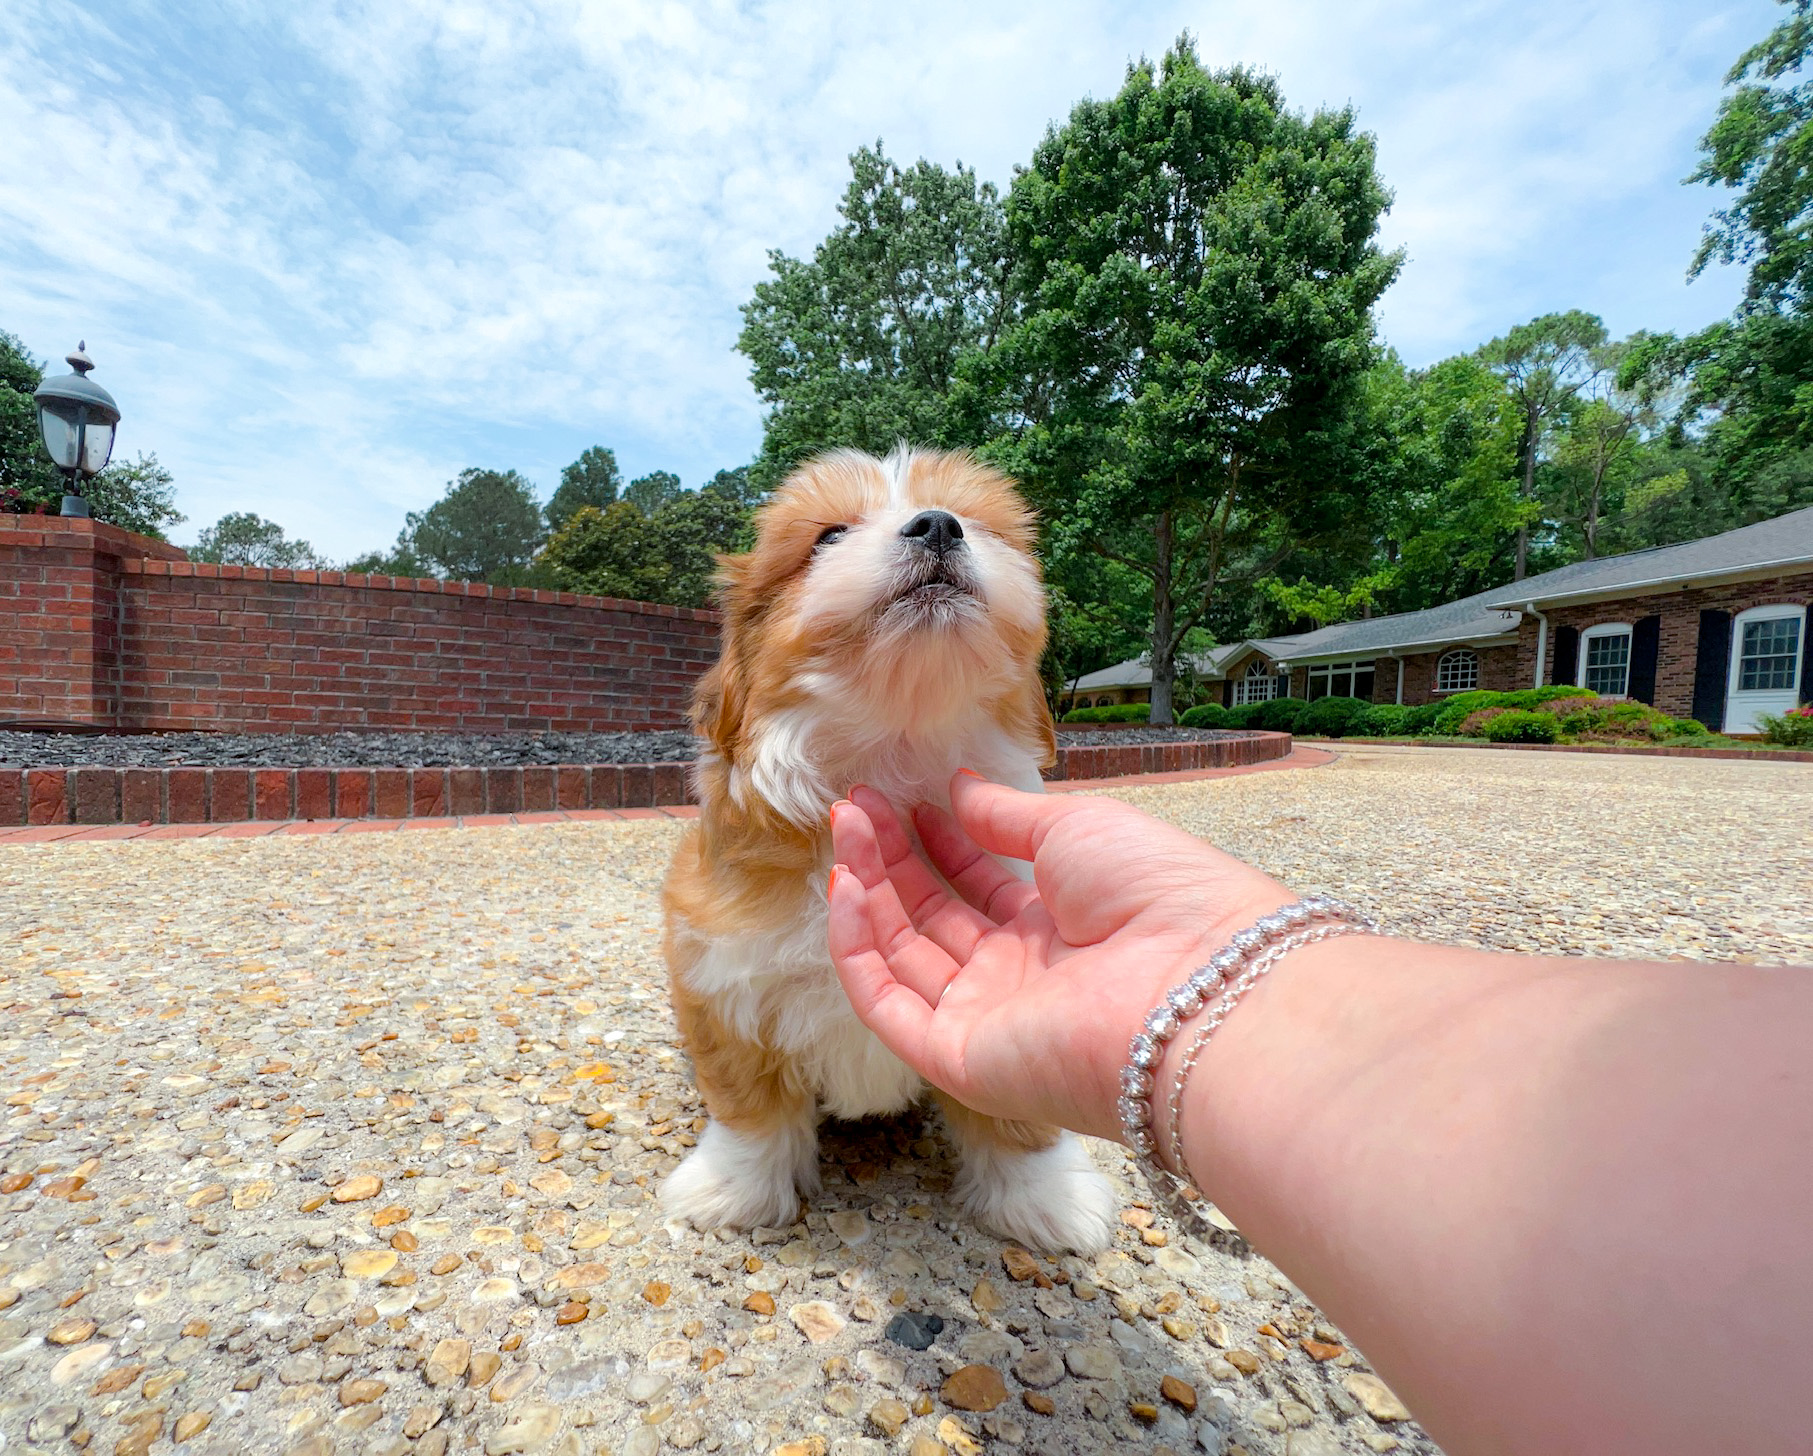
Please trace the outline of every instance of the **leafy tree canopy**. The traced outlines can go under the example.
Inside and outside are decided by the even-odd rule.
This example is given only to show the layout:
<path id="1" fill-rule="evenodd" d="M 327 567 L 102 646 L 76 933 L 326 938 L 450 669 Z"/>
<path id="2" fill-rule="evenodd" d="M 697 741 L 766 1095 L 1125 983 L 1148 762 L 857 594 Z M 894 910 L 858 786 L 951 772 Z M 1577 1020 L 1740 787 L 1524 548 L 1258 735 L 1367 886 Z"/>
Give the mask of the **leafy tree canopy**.
<path id="1" fill-rule="evenodd" d="M 560 483 L 546 507 L 545 513 L 549 530 L 558 531 L 581 506 L 589 505 L 602 510 L 617 500 L 621 487 L 620 471 L 613 450 L 595 445 L 585 450 L 578 459 L 562 469 Z"/>
<path id="2" fill-rule="evenodd" d="M 802 459 L 824 449 L 847 446 L 884 454 L 901 441 L 950 445 L 974 443 L 972 418 L 953 389 L 959 358 L 993 343 L 1005 319 L 1008 263 L 1005 218 L 997 191 L 959 163 L 951 172 L 924 160 L 904 169 L 886 157 L 880 142 L 851 156 L 852 177 L 839 210 L 842 221 L 806 261 L 770 253 L 771 278 L 757 285 L 737 345 L 751 362 L 751 381 L 770 410 L 752 478 L 769 489 Z"/>
<path id="3" fill-rule="evenodd" d="M 669 471 L 657 470 L 631 482 L 624 492 L 624 498 L 645 515 L 652 517 L 682 494 L 680 478 Z"/>
<path id="4" fill-rule="evenodd" d="M 1360 382 L 1374 355 L 1371 309 L 1402 261 L 1377 247 L 1376 230 L 1389 198 L 1376 173 L 1373 139 L 1356 129 L 1351 109 L 1304 116 L 1288 110 L 1273 80 L 1242 70 L 1206 72 L 1186 35 L 1157 65 L 1137 64 L 1114 99 L 1080 103 L 1016 178 L 1007 206 L 1019 312 L 989 356 L 971 371 L 1005 427 L 990 452 L 1017 472 L 1046 509 L 1054 555 L 1086 550 L 1108 555 L 1152 582 L 1153 722 L 1168 722 L 1175 658 L 1187 633 L 1205 621 L 1229 580 L 1262 576 L 1294 538 L 1339 530 L 1351 512 L 1336 485 L 1349 480 Z"/>
<path id="5" fill-rule="evenodd" d="M 141 454 L 131 462 L 116 459 L 83 486 L 92 517 L 156 539 L 166 539 L 165 528 L 188 519 L 174 505 L 172 474 L 151 454 Z"/>
<path id="6" fill-rule="evenodd" d="M 500 471 L 471 468 L 461 472 L 440 500 L 421 513 L 408 513 L 406 531 L 415 555 L 437 575 L 450 579 L 480 581 L 507 585 L 520 584 L 544 539 L 543 515 L 531 484 L 514 470 Z"/>
<path id="7" fill-rule="evenodd" d="M 1798 309 L 1806 305 L 1813 282 L 1813 170 L 1807 163 L 1813 144 L 1813 84 L 1799 77 L 1813 42 L 1813 0 L 1780 0 L 1792 13 L 1765 38 L 1740 56 L 1725 79 L 1735 90 L 1722 100 L 1715 121 L 1702 140 L 1700 164 L 1688 180 L 1727 187 L 1737 194 L 1731 205 L 1714 214 L 1690 269 L 1695 276 L 1711 261 L 1748 263 L 1748 296 L 1753 303 Z"/>
<path id="8" fill-rule="evenodd" d="M 203 529 L 195 545 L 187 549 L 191 560 L 219 564 L 299 570 L 327 569 L 331 564 L 318 554 L 307 541 L 288 538 L 280 525 L 247 511 L 226 514 L 212 526 Z"/>

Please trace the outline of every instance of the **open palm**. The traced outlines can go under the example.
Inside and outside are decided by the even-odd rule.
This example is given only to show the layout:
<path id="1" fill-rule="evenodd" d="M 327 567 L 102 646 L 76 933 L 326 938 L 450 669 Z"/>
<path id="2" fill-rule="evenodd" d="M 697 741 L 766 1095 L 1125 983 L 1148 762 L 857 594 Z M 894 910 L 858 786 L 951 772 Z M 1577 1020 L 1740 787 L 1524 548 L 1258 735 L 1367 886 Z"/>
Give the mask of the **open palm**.
<path id="1" fill-rule="evenodd" d="M 1116 1083 L 1129 1038 L 1144 1012 L 1239 928 L 1290 899 L 1276 882 L 1196 839 L 1113 799 L 1022 793 L 960 773 L 951 785 L 954 816 L 922 806 L 912 814 L 926 858 L 922 858 L 892 807 L 875 792 L 859 788 L 832 812 L 838 871 L 833 873 L 829 937 L 834 963 L 857 1014 L 895 1054 L 938 1087 L 974 1109 L 999 1117 L 1054 1123 L 1102 1136 L 1114 1136 Z M 996 855 L 1033 862 L 1035 879 L 1029 884 L 1002 866 Z"/>

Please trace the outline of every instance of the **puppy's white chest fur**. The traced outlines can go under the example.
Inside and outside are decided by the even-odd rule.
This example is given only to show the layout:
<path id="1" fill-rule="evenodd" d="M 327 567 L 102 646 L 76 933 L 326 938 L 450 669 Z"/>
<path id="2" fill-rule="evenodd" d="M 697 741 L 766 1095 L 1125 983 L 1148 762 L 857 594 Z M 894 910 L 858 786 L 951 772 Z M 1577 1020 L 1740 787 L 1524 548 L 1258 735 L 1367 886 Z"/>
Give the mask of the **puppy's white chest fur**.
<path id="1" fill-rule="evenodd" d="M 710 1001 L 729 1029 L 744 1040 L 763 1043 L 788 1056 L 805 1083 L 815 1091 L 823 1111 L 842 1119 L 900 1112 L 919 1095 L 923 1083 L 856 1020 L 825 950 L 826 907 L 821 882 L 802 890 L 801 914 L 784 932 L 735 934 L 712 939 L 685 977 L 693 990 Z"/>

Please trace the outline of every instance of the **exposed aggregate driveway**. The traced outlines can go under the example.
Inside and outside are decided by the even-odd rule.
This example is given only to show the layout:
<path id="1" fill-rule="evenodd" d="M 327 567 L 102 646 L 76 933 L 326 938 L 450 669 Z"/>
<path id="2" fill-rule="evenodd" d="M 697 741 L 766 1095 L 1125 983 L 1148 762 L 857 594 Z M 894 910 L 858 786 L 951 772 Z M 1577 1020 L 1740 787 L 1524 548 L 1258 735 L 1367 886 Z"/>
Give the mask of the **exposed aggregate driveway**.
<path id="1" fill-rule="evenodd" d="M 391 1453 L 786 1452 L 786 1456 L 1198 1450 L 1306 1455 L 1435 1450 L 1337 1330 L 1234 1235 L 1188 1244 L 1153 1222 L 1118 1150 L 1097 1146 L 1127 1210 L 1115 1250 L 1097 1260 L 1026 1258 L 950 1218 L 948 1150 L 934 1120 L 866 1124 L 828 1134 L 825 1191 L 795 1228 L 707 1238 L 662 1222 L 651 1190 L 702 1125 L 673 1043 L 659 956 L 657 885 L 680 826 L 650 821 L 380 834 L 0 847 L 0 1434 L 5 1451 Z M 1326 768 L 1129 789 L 1123 796 L 1247 856 L 1296 887 L 1347 895 L 1398 930 L 1447 941 L 1570 952 L 1813 961 L 1813 770 L 1790 765 L 1359 747 Z"/>

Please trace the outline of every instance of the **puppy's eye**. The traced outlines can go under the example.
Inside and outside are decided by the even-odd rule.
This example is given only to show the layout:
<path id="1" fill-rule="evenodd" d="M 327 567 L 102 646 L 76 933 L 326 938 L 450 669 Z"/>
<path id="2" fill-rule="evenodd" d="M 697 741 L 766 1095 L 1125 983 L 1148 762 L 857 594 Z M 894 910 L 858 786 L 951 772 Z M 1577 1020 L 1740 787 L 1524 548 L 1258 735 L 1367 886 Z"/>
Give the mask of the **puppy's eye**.
<path id="1" fill-rule="evenodd" d="M 830 544 L 847 533 L 848 529 L 847 525 L 841 524 L 834 524 L 823 529 L 815 541 L 814 551 Z"/>

